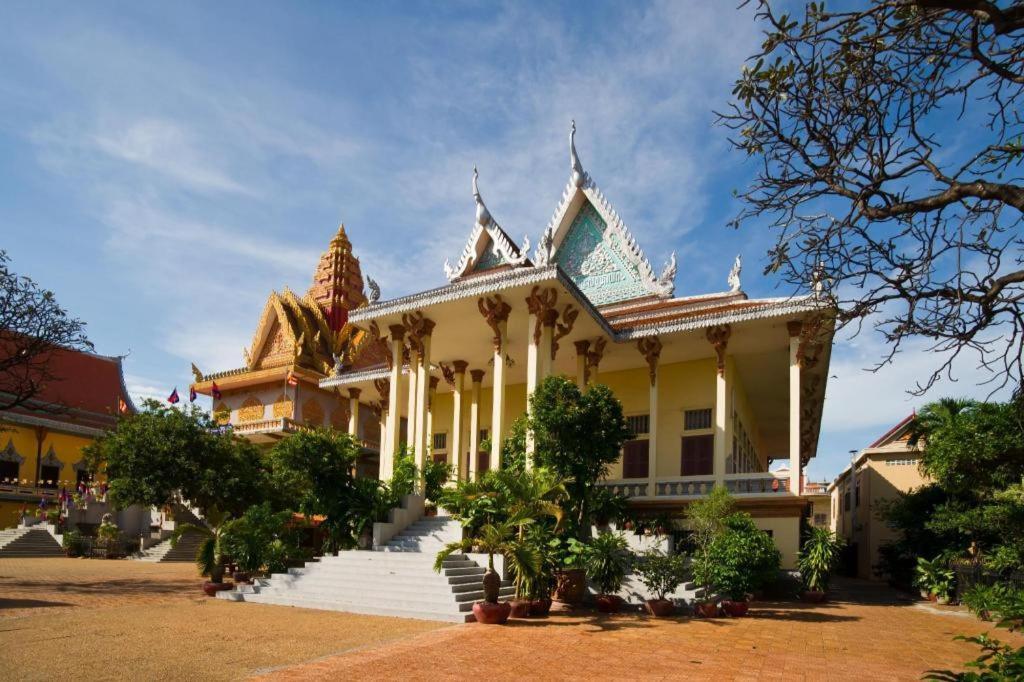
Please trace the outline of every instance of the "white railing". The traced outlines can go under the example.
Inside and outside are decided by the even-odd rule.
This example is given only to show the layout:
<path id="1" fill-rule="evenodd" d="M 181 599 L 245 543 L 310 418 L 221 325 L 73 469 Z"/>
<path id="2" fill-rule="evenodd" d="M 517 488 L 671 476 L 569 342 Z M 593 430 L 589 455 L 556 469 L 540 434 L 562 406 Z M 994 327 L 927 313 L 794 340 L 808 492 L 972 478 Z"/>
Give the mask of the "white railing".
<path id="1" fill-rule="evenodd" d="M 621 495 L 627 498 L 642 497 L 647 497 L 648 493 L 648 485 L 647 481 L 627 480 L 622 479 L 618 480 L 610 480 L 599 482 L 599 486 L 610 491 L 615 494 Z"/>
<path id="2" fill-rule="evenodd" d="M 733 494 L 740 495 L 772 495 L 789 493 L 790 482 L 788 473 L 780 475 L 776 472 L 748 472 L 750 473 L 730 474 L 725 475 L 725 484 L 728 491 Z"/>
<path id="3" fill-rule="evenodd" d="M 655 497 L 699 497 L 709 494 L 713 488 L 715 481 L 714 476 L 703 475 L 701 476 L 686 476 L 658 478 L 655 484 Z"/>
<path id="4" fill-rule="evenodd" d="M 304 426 L 288 418 L 280 418 L 276 419 L 262 420 L 250 422 L 243 422 L 232 425 L 234 433 L 238 434 L 272 432 L 288 432 L 301 429 Z"/>

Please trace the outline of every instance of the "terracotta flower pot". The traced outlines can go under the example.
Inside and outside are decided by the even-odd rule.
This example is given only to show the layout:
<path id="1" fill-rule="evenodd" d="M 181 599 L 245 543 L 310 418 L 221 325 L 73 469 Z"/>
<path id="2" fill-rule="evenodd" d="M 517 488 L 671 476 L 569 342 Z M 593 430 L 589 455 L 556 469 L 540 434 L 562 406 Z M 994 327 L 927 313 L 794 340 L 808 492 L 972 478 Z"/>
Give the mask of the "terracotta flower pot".
<path id="1" fill-rule="evenodd" d="M 472 610 L 477 622 L 483 624 L 505 624 L 511 613 L 511 606 L 508 602 L 494 603 L 484 601 L 474 603 Z"/>
<path id="2" fill-rule="evenodd" d="M 827 597 L 826 592 L 818 590 L 805 590 L 802 594 L 802 598 L 805 602 L 812 603 L 823 603 Z"/>
<path id="3" fill-rule="evenodd" d="M 549 615 L 552 603 L 552 599 L 546 599 L 532 600 L 530 607 L 530 617 L 546 617 Z"/>
<path id="4" fill-rule="evenodd" d="M 601 594 L 596 597 L 596 605 L 599 612 L 606 613 L 616 613 L 620 611 L 624 603 L 623 598 L 613 594 Z"/>
<path id="5" fill-rule="evenodd" d="M 509 602 L 511 610 L 510 615 L 514 618 L 526 618 L 530 616 L 531 612 L 531 601 L 524 599 L 514 599 Z"/>
<path id="6" fill-rule="evenodd" d="M 570 604 L 575 605 L 582 603 L 585 593 L 587 585 L 586 580 L 586 572 L 582 569 L 567 569 L 556 572 L 556 587 L 554 598 L 559 601 Z"/>
<path id="7" fill-rule="evenodd" d="M 671 600 L 654 599 L 645 601 L 646 608 L 650 615 L 657 617 L 671 617 L 675 612 L 675 605 Z"/>
<path id="8" fill-rule="evenodd" d="M 746 601 L 741 601 L 725 600 L 722 605 L 724 612 L 731 617 L 742 617 L 747 614 L 749 606 Z"/>
<path id="9" fill-rule="evenodd" d="M 203 583 L 202 588 L 204 593 L 208 596 L 212 597 L 216 596 L 216 593 L 220 591 L 230 590 L 234 588 L 234 584 L 229 582 L 215 583 L 207 581 Z"/>
<path id="10" fill-rule="evenodd" d="M 707 602 L 703 602 L 696 605 L 696 611 L 699 616 L 706 618 L 714 618 L 718 616 L 719 610 L 717 603 L 712 601 Z"/>

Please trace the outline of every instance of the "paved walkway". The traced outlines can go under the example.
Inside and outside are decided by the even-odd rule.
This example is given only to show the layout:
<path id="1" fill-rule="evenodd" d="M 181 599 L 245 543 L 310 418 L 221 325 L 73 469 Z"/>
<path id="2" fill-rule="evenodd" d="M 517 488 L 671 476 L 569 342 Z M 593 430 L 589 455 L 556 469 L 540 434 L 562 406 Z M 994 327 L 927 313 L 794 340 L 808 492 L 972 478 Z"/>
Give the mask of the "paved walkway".
<path id="1" fill-rule="evenodd" d="M 86 680 L 229 680 L 245 678 L 256 672 L 362 647 L 373 646 L 444 627 L 442 623 L 226 602 L 208 598 L 200 592 L 201 581 L 193 564 L 51 558 L 45 559 L 0 559 L 0 681 L 73 679 Z"/>
<path id="2" fill-rule="evenodd" d="M 856 582 L 839 585 L 833 603 L 816 606 L 787 602 L 757 604 L 749 618 L 704 620 L 684 618 L 662 621 L 631 614 L 606 617 L 585 614 L 556 616 L 546 621 L 512 621 L 504 627 L 465 625 L 432 632 L 382 647 L 329 658 L 273 672 L 274 680 L 375 678 L 382 679 L 547 679 L 556 680 L 645 679 L 751 680 L 917 680 L 929 668 L 955 668 L 977 655 L 974 646 L 951 640 L 955 634 L 989 631 L 992 625 L 915 608 L 909 601 L 893 603 L 896 595 L 887 588 Z"/>
<path id="3" fill-rule="evenodd" d="M 954 634 L 992 631 L 992 625 L 895 599 L 889 589 L 853 581 L 838 585 L 834 601 L 819 607 L 790 602 L 758 603 L 748 618 L 733 620 L 653 619 L 633 614 L 605 617 L 588 613 L 560 614 L 538 621 L 513 621 L 507 627 L 444 624 L 212 600 L 202 596 L 193 565 L 69 559 L 0 559 L 0 680 L 102 679 L 190 680 L 195 679 L 239 679 L 260 673 L 271 679 L 536 679 L 893 680 L 916 680 L 929 668 L 956 668 L 977 654 L 972 645 L 951 641 Z"/>

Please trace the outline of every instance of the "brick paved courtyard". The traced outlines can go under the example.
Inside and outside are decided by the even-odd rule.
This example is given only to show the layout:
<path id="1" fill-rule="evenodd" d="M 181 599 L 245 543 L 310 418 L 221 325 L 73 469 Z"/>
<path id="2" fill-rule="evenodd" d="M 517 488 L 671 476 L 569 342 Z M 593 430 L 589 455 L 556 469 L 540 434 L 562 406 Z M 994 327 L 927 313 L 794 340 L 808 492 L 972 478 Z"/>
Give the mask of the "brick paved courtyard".
<path id="1" fill-rule="evenodd" d="M 987 623 L 894 600 L 890 591 L 851 583 L 831 604 L 813 607 L 797 603 L 760 603 L 747 619 L 706 621 L 687 619 L 659 621 L 637 616 L 557 615 L 546 621 L 520 621 L 506 627 L 461 626 L 210 600 L 201 595 L 192 565 L 60 559 L 0 560 L 0 677 L 6 680 L 37 680 L 67 677 L 70 671 L 79 679 L 238 679 L 261 673 L 276 679 L 431 679 L 459 677 L 473 679 L 599 679 L 674 678 L 732 680 L 915 680 L 929 667 L 954 667 L 975 655 L 973 646 L 951 641 L 952 635 L 992 630 Z"/>

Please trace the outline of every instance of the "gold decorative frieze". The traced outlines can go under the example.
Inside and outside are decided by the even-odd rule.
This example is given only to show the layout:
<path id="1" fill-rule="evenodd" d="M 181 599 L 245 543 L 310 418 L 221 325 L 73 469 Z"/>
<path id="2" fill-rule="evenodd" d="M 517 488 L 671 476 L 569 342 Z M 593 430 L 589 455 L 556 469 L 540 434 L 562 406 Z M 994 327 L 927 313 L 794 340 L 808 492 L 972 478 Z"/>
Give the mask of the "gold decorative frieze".
<path id="1" fill-rule="evenodd" d="M 238 410 L 238 416 L 239 422 L 249 422 L 262 420 L 264 417 L 264 405 L 256 396 L 250 396 L 244 400 L 241 406 Z"/>

